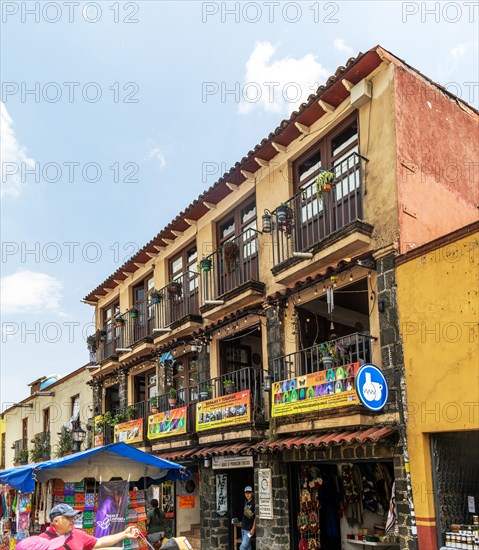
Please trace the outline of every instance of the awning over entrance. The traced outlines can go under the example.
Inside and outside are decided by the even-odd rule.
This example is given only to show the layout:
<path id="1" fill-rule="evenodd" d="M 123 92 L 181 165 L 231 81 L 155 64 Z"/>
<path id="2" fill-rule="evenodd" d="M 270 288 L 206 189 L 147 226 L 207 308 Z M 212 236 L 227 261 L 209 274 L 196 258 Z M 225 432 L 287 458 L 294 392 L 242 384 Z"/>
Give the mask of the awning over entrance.
<path id="1" fill-rule="evenodd" d="M 344 431 L 321 434 L 304 434 L 291 437 L 285 437 L 279 438 L 272 442 L 262 442 L 257 444 L 252 448 L 256 452 L 272 452 L 293 449 L 314 449 L 322 446 L 351 444 L 371 442 L 376 442 L 388 437 L 397 431 L 396 427 L 388 426 L 386 427 Z"/>
<path id="2" fill-rule="evenodd" d="M 236 455 L 243 455 L 252 454 L 254 446 L 251 442 L 243 442 L 241 443 L 233 443 L 226 445 L 220 445 L 203 447 L 201 448 L 187 449 L 169 452 L 158 455 L 160 458 L 168 460 L 179 460 L 183 461 L 188 460 L 210 458 L 215 456 Z"/>

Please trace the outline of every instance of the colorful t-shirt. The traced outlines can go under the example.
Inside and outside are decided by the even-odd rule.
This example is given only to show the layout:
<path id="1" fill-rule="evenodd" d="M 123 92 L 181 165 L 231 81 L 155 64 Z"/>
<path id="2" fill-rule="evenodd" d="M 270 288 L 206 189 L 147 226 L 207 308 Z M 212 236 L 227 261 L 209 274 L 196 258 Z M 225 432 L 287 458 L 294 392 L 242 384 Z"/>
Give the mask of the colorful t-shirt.
<path id="1" fill-rule="evenodd" d="M 79 529 L 73 529 L 71 533 L 68 537 L 65 542 L 71 550 L 93 550 L 96 544 L 98 539 L 85 533 Z M 39 536 L 50 540 L 52 538 L 46 533 L 49 532 L 54 535 L 54 537 L 58 536 L 54 528 L 50 527 L 47 531 Z"/>

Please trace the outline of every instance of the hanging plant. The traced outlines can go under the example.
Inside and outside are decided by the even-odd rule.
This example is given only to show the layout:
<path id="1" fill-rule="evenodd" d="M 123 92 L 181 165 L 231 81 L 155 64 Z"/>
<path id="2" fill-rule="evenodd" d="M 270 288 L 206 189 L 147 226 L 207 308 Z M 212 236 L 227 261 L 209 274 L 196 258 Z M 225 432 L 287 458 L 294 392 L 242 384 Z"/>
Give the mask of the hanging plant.
<path id="1" fill-rule="evenodd" d="M 335 178 L 335 174 L 333 172 L 324 170 L 320 172 L 316 179 L 316 191 L 318 200 L 323 201 L 324 197 L 324 193 L 330 192 L 333 188 L 333 183 Z"/>
<path id="2" fill-rule="evenodd" d="M 172 296 L 181 297 L 182 293 L 182 286 L 180 282 L 178 281 L 172 281 L 168 286 L 168 293 Z"/>
<path id="3" fill-rule="evenodd" d="M 105 341 L 107 337 L 107 333 L 106 330 L 100 329 L 98 329 L 96 334 L 98 343 L 99 342 L 103 342 Z"/>
<path id="4" fill-rule="evenodd" d="M 152 289 L 150 293 L 150 297 L 151 301 L 153 304 L 157 304 L 161 302 L 162 301 L 164 296 L 162 291 L 157 289 Z"/>
<path id="5" fill-rule="evenodd" d="M 130 316 L 133 320 L 134 319 L 138 318 L 139 310 L 135 307 L 134 307 L 130 309 Z"/>
<path id="6" fill-rule="evenodd" d="M 283 203 L 282 203 L 275 211 L 278 228 L 281 231 L 285 232 L 287 236 L 290 236 L 292 232 L 293 212 L 290 207 Z"/>
<path id="7" fill-rule="evenodd" d="M 239 247 L 234 241 L 229 241 L 224 244 L 223 249 L 223 257 L 225 264 L 227 273 L 229 274 L 233 272 L 236 268 L 240 255 L 240 251 Z"/>
<path id="8" fill-rule="evenodd" d="M 117 327 L 121 327 L 124 325 L 125 321 L 124 317 L 120 314 L 117 314 L 115 317 L 115 324 Z"/>
<path id="9" fill-rule="evenodd" d="M 212 262 L 210 258 L 202 258 L 199 263 L 200 265 L 200 269 L 204 272 L 208 272 L 211 270 Z"/>
<path id="10" fill-rule="evenodd" d="M 86 340 L 87 344 L 88 350 L 93 353 L 96 351 L 97 345 L 97 336 L 95 335 L 89 335 Z"/>

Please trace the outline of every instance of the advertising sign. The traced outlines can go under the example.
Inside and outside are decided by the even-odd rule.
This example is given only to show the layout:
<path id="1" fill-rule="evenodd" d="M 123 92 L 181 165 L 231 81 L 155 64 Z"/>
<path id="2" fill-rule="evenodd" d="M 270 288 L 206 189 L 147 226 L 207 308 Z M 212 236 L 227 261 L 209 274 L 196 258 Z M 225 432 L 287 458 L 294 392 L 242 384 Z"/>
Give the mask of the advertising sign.
<path id="1" fill-rule="evenodd" d="M 116 442 L 135 443 L 143 441 L 143 418 L 138 419 L 118 424 L 114 428 L 114 441 Z"/>
<path id="2" fill-rule="evenodd" d="M 196 408 L 196 429 L 198 432 L 217 428 L 221 428 L 245 423 L 249 422 L 251 417 L 250 400 L 250 390 L 245 390 L 217 398 L 197 403 Z"/>
<path id="3" fill-rule="evenodd" d="M 227 500 L 227 474 L 216 474 L 216 510 L 218 515 L 223 516 L 227 514 L 228 505 Z"/>
<path id="4" fill-rule="evenodd" d="M 128 485 L 128 481 L 108 481 L 100 484 L 98 499 L 98 508 L 95 523 L 94 536 L 97 538 L 113 534 L 119 533 L 125 529 L 125 519 L 127 515 L 127 508 L 129 496 Z"/>
<path id="5" fill-rule="evenodd" d="M 354 363 L 321 371 L 274 383 L 272 388 L 273 394 L 272 417 L 279 417 L 288 415 L 330 409 L 350 405 L 358 404 L 359 400 L 355 390 L 355 377 L 359 368 L 359 363 Z"/>
<path id="6" fill-rule="evenodd" d="M 147 436 L 149 440 L 152 440 L 179 434 L 185 434 L 187 430 L 187 407 L 182 407 L 151 415 L 148 418 L 148 432 Z"/>
<path id="7" fill-rule="evenodd" d="M 259 518 L 266 519 L 273 519 L 273 509 L 272 486 L 272 480 L 271 469 L 258 469 L 258 483 L 259 491 L 258 495 L 259 513 Z"/>
<path id="8" fill-rule="evenodd" d="M 103 415 L 99 415 L 94 417 L 94 424 L 93 428 L 94 436 L 93 447 L 99 447 L 104 445 L 104 432 Z"/>
<path id="9" fill-rule="evenodd" d="M 228 455 L 224 456 L 212 456 L 212 469 L 233 469 L 238 468 L 253 467 L 253 456 L 247 456 Z"/>
<path id="10" fill-rule="evenodd" d="M 379 368 L 372 364 L 364 364 L 358 371 L 356 379 L 356 387 L 357 393 L 362 404 L 371 411 L 380 411 L 385 405 L 388 398 L 388 387 L 387 382 L 383 374 Z"/>
<path id="11" fill-rule="evenodd" d="M 191 509 L 195 507 L 195 496 L 193 495 L 184 495 L 178 497 L 179 507 L 179 508 L 186 509 Z"/>

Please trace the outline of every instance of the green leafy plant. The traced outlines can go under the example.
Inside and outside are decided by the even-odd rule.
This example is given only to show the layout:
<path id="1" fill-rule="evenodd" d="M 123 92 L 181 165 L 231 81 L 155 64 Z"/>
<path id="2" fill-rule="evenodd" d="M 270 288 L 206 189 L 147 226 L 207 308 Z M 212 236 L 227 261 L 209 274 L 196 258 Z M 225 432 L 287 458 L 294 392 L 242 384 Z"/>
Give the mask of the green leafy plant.
<path id="1" fill-rule="evenodd" d="M 150 408 L 157 408 L 158 406 L 158 397 L 156 396 L 154 396 L 150 398 L 149 403 Z"/>
<path id="2" fill-rule="evenodd" d="M 150 296 L 152 303 L 160 303 L 163 299 L 164 298 L 163 291 L 156 289 L 152 289 L 150 292 Z"/>
<path id="3" fill-rule="evenodd" d="M 49 459 L 51 450 L 50 443 L 50 432 L 44 432 L 39 434 L 35 435 L 33 442 L 34 445 L 32 450 L 30 452 L 30 459 L 35 462 L 42 460 Z"/>
<path id="4" fill-rule="evenodd" d="M 324 193 L 328 192 L 332 190 L 332 185 L 334 181 L 335 177 L 334 173 L 330 171 L 322 170 L 316 179 L 316 188 L 317 198 L 322 201 L 324 198 Z"/>
<path id="5" fill-rule="evenodd" d="M 106 411 L 103 415 L 103 424 L 106 425 L 110 426 L 114 426 L 114 418 L 111 413 L 110 411 Z"/>
<path id="6" fill-rule="evenodd" d="M 88 349 L 93 352 L 96 351 L 97 345 L 97 335 L 89 335 L 86 340 Z"/>
<path id="7" fill-rule="evenodd" d="M 21 449 L 23 450 L 19 450 L 17 454 L 14 458 L 14 462 L 17 463 L 24 463 L 28 462 L 29 453 L 27 449 Z"/>
<path id="8" fill-rule="evenodd" d="M 129 421 L 134 419 L 138 410 L 136 406 L 132 405 L 128 405 L 130 406 L 127 406 L 125 412 L 126 420 Z"/>
<path id="9" fill-rule="evenodd" d="M 169 398 L 172 399 L 177 399 L 177 390 L 173 387 L 169 389 L 168 394 Z"/>
<path id="10" fill-rule="evenodd" d="M 65 426 L 61 428 L 61 431 L 55 447 L 55 457 L 59 458 L 63 456 L 68 453 L 72 452 L 73 439 L 72 430 Z"/>
<path id="11" fill-rule="evenodd" d="M 225 379 L 223 382 L 223 384 L 225 387 L 228 386 L 233 386 L 235 385 L 234 381 L 229 379 Z"/>

